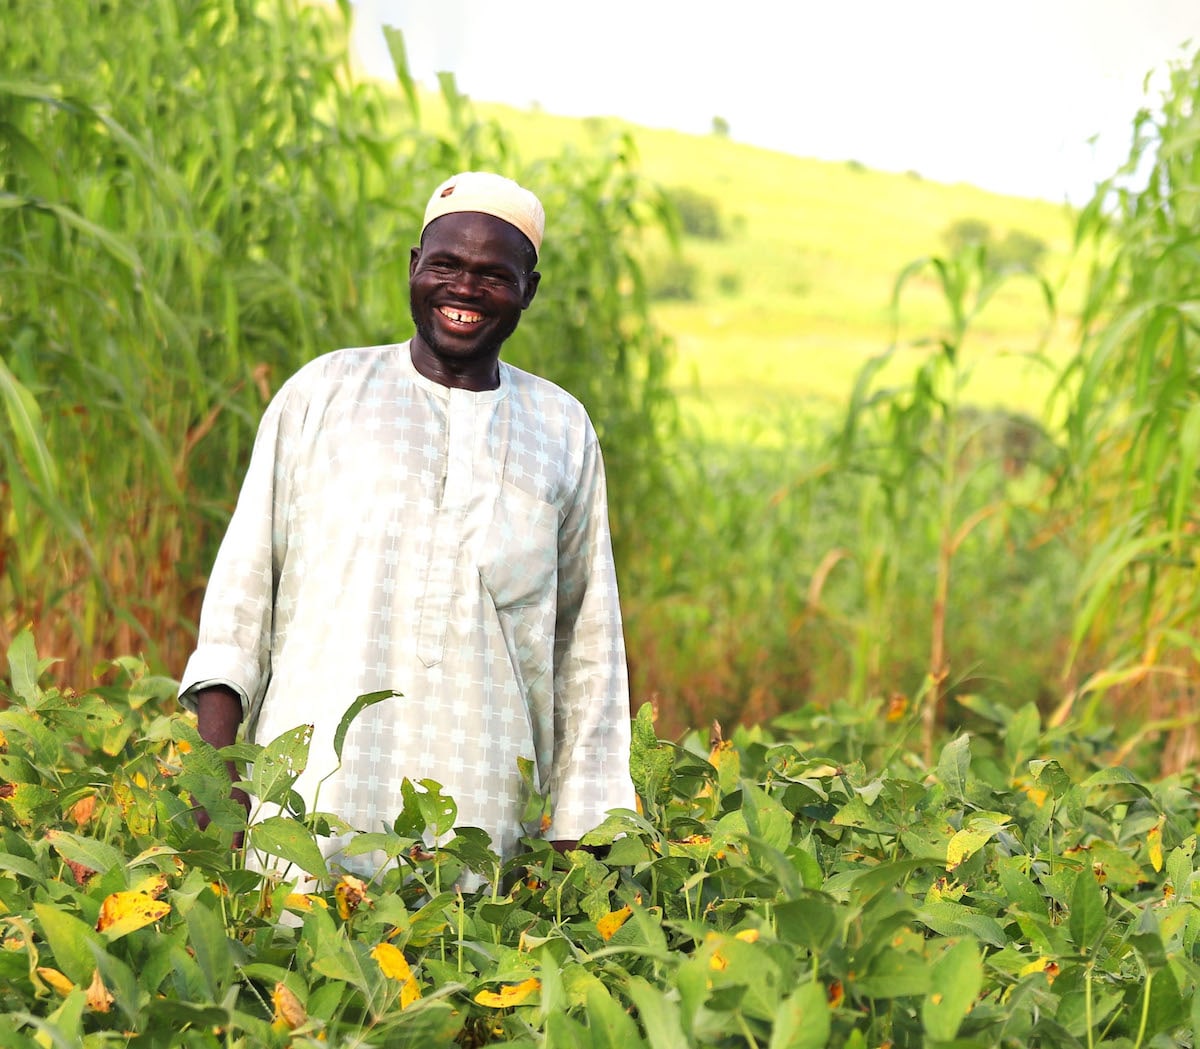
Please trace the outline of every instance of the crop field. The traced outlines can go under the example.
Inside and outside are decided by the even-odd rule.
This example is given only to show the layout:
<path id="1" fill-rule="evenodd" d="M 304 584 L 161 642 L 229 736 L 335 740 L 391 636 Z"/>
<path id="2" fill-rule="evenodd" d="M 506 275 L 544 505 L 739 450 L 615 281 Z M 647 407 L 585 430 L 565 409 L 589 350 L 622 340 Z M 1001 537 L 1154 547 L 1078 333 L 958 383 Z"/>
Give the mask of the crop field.
<path id="1" fill-rule="evenodd" d="M 170 711 L 172 683 L 125 659 L 119 685 L 81 697 L 38 682 L 41 667 L 27 633 L 8 652 L 14 687 L 0 721 L 5 788 L 0 794 L 0 929 L 0 1038 L 13 1049 L 53 1046 L 561 1046 L 606 1049 L 724 1046 L 802 1049 L 1191 1046 L 1199 1023 L 1195 773 L 1151 782 L 1106 760 L 1107 737 L 1043 723 L 1032 704 L 1014 711 L 976 703 L 973 730 L 947 740 L 929 766 L 907 744 L 917 727 L 913 712 L 896 706 L 797 710 L 774 725 L 660 741 L 647 706 L 634 719 L 633 769 L 639 809 L 617 812 L 563 857 L 538 840 L 504 864 L 480 831 L 455 827 L 455 808 L 434 783 L 407 784 L 405 808 L 390 826 L 355 837 L 350 850 L 380 851 L 397 861 L 368 878 L 328 871 L 315 843 L 337 825 L 336 816 L 287 808 L 290 789 L 307 756 L 304 728 L 241 753 L 254 761 L 250 784 L 261 802 L 282 802 L 286 811 L 251 826 L 247 850 L 263 850 L 268 877 L 244 868 L 229 845 L 246 816 L 229 798 L 221 758 L 198 738 L 191 718 Z M 464 893 L 454 883 L 466 870 L 488 878 L 492 887 Z M 202 834 L 189 812 L 204 803 L 215 820 Z"/>

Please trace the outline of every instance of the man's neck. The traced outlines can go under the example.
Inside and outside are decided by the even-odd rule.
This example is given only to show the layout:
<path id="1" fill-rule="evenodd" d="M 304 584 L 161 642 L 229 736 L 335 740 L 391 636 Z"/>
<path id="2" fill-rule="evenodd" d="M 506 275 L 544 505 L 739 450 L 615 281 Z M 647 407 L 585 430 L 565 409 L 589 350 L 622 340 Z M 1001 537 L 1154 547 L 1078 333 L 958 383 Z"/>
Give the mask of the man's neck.
<path id="1" fill-rule="evenodd" d="M 461 361 L 449 360 L 430 351 L 419 337 L 414 337 L 410 344 L 410 355 L 416 371 L 426 378 L 442 386 L 479 392 L 497 389 L 500 384 L 498 354 L 489 357 L 473 358 Z"/>

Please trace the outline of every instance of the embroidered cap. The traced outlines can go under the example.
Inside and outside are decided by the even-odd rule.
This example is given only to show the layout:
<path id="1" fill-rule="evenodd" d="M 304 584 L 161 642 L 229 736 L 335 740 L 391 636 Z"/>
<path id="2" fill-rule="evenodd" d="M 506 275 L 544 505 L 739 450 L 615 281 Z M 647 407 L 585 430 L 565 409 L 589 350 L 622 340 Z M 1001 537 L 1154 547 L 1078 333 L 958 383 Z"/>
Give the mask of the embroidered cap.
<path id="1" fill-rule="evenodd" d="M 431 222 L 446 214 L 465 212 L 478 212 L 495 216 L 511 224 L 523 233 L 533 245 L 535 255 L 539 254 L 545 226 L 545 214 L 542 204 L 534 194 L 509 178 L 489 172 L 463 172 L 450 177 L 435 189 L 427 205 L 422 226 L 422 234 Z"/>

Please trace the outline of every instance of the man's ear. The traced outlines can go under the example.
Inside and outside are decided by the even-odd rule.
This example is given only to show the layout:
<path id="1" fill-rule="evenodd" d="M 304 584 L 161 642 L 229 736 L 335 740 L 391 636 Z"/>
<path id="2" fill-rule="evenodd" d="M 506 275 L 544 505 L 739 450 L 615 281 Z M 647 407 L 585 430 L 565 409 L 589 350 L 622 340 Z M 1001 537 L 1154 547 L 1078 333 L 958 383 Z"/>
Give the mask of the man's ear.
<path id="1" fill-rule="evenodd" d="M 533 300 L 539 285 L 541 274 L 537 271 L 532 271 L 527 275 L 524 295 L 522 301 L 522 309 L 527 309 Z"/>
<path id="2" fill-rule="evenodd" d="M 420 257 L 420 252 L 421 250 L 419 246 L 413 246 L 410 250 L 410 281 L 414 274 Z"/>

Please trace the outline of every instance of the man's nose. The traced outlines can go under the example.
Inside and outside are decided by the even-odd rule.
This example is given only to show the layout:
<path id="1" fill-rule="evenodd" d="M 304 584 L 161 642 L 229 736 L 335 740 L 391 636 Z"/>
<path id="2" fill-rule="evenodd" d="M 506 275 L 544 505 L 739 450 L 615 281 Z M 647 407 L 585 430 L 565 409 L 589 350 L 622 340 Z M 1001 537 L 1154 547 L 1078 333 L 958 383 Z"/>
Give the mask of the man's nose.
<path id="1" fill-rule="evenodd" d="M 458 294 L 473 297 L 478 293 L 480 286 L 480 279 L 477 275 L 466 269 L 458 269 L 452 275 L 449 283 L 451 289 Z"/>

